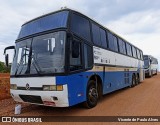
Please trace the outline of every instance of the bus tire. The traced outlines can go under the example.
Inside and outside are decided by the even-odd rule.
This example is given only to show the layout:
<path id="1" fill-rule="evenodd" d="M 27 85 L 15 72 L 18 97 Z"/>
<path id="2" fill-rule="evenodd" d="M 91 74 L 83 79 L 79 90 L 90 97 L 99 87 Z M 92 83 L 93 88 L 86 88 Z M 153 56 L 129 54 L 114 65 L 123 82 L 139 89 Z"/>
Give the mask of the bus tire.
<path id="1" fill-rule="evenodd" d="M 151 77 L 153 77 L 153 69 L 151 72 Z"/>
<path id="2" fill-rule="evenodd" d="M 136 76 L 134 75 L 132 75 L 132 83 L 131 87 L 134 87 L 136 84 Z"/>
<path id="3" fill-rule="evenodd" d="M 136 77 L 136 84 L 137 86 L 140 82 L 139 74 L 137 74 Z"/>
<path id="4" fill-rule="evenodd" d="M 149 78 L 153 77 L 152 76 L 152 71 L 149 71 Z"/>
<path id="5" fill-rule="evenodd" d="M 86 94 L 86 100 L 83 104 L 85 107 L 89 109 L 95 107 L 97 105 L 99 97 L 98 96 L 98 91 L 96 87 L 96 82 L 94 80 L 90 80 L 87 87 Z"/>
<path id="6" fill-rule="evenodd" d="M 156 74 L 155 75 L 159 74 L 158 73 L 156 69 Z"/>

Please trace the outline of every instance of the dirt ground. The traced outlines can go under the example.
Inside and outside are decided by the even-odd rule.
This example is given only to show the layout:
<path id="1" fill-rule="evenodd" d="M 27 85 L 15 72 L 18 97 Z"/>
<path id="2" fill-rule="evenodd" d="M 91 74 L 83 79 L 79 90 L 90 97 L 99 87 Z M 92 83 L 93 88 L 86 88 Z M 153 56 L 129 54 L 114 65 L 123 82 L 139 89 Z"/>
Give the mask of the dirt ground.
<path id="1" fill-rule="evenodd" d="M 10 78 L 8 73 L 0 73 L 0 100 L 10 98 L 11 97 L 10 94 L 10 79 L 8 78 Z"/>
<path id="2" fill-rule="evenodd" d="M 72 107 L 66 108 L 59 108 L 49 107 L 34 105 L 26 104 L 22 104 L 22 112 L 19 116 L 160 116 L 160 74 L 156 75 L 158 76 L 153 76 L 152 78 L 148 78 L 143 81 L 142 83 L 137 86 L 133 88 L 126 88 L 106 95 L 101 99 L 96 107 L 92 109 L 86 109 L 78 105 Z M 14 108 L 17 103 L 13 101 L 12 97 L 9 99 L 1 100 L 0 103 L 0 116 L 14 116 Z M 112 125 L 113 124 L 114 125 L 119 124 L 128 125 L 129 123 L 109 123 Z M 160 124 L 160 123 L 146 123 L 149 125 Z M 129 124 L 132 124 L 137 125 L 138 123 L 131 123 Z M 89 124 L 98 124 L 96 123 L 86 123 Z M 79 123 L 71 123 L 74 124 L 81 124 Z M 139 123 L 140 124 L 147 124 L 143 122 L 144 123 Z M 108 123 L 101 123 L 105 125 Z M 60 124 L 58 123 L 53 123 L 56 124 Z M 64 123 L 67 124 L 71 124 L 69 123 Z M 46 123 L 46 125 L 50 124 Z"/>

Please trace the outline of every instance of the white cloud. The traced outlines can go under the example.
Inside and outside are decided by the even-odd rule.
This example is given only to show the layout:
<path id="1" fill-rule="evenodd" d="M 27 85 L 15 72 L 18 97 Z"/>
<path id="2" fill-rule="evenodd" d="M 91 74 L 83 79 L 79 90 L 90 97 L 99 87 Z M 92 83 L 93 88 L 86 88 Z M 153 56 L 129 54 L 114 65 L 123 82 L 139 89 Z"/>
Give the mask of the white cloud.
<path id="1" fill-rule="evenodd" d="M 160 44 L 160 22 L 159 23 L 160 17 L 160 10 L 155 11 L 153 10 L 146 10 L 148 11 L 135 12 L 125 15 L 118 20 L 107 22 L 106 25 L 110 29 L 117 33 L 125 39 L 138 47 L 143 50 L 144 54 L 152 55 L 159 59 L 159 63 L 160 61 L 160 52 L 159 48 Z M 159 66 L 160 68 L 160 65 Z"/>
<path id="2" fill-rule="evenodd" d="M 144 33 L 142 34 L 147 33 L 145 34 L 150 33 L 154 33 L 160 30 L 156 27 L 160 27 L 160 21 L 159 23 L 160 17 L 160 10 L 156 11 L 156 12 L 153 10 L 149 10 L 147 11 L 137 12 L 126 15 L 125 15 L 121 18 L 119 20 L 111 21 L 107 23 L 108 27 L 111 27 L 109 28 L 116 30 L 114 31 L 120 32 L 124 34 L 129 34 L 140 33 Z"/>

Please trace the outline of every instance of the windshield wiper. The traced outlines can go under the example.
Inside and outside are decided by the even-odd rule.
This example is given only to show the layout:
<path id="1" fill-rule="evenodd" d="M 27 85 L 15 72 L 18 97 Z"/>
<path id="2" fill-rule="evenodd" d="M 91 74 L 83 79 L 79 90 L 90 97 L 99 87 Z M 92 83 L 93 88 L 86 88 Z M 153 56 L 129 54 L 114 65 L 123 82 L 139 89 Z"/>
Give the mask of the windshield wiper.
<path id="1" fill-rule="evenodd" d="M 33 56 L 32 58 L 33 58 L 35 62 L 34 61 L 33 65 L 39 75 L 43 72 L 41 70 L 37 63 L 36 58 L 35 60 Z"/>
<path id="2" fill-rule="evenodd" d="M 32 55 L 32 48 L 31 46 L 30 50 L 28 64 L 27 69 L 25 73 L 28 74 L 26 73 L 30 73 L 31 64 L 32 60 L 34 57 L 34 55 Z M 36 65 L 38 64 L 34 63 L 33 64 L 34 68 L 35 68 L 37 73 L 38 73 L 39 76 L 41 73 L 40 67 Z M 35 62 L 37 61 L 35 60 L 34 58 Z M 38 68 L 37 69 L 37 67 L 38 67 Z"/>
<path id="3" fill-rule="evenodd" d="M 25 54 L 21 56 L 21 59 L 18 65 L 17 66 L 15 73 L 15 76 L 17 76 L 17 71 L 18 73 L 19 68 L 23 61 L 23 56 L 24 58 Z"/>
<path id="4" fill-rule="evenodd" d="M 25 74 L 30 73 L 30 68 L 32 55 L 32 47 L 30 47 L 30 49 L 28 57 L 28 62 L 27 69 L 25 73 Z"/>

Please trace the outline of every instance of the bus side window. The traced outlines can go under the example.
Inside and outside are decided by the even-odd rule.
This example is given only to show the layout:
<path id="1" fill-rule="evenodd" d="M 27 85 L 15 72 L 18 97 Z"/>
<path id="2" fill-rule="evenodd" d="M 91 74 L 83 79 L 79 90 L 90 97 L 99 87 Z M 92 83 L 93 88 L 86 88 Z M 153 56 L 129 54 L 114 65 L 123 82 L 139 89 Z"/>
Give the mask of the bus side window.
<path id="1" fill-rule="evenodd" d="M 140 51 L 137 49 L 137 55 L 138 59 L 141 59 Z"/>
<path id="2" fill-rule="evenodd" d="M 100 30 L 99 26 L 93 23 L 92 24 L 92 33 L 93 39 L 93 43 L 99 46 L 101 46 L 101 41 Z"/>
<path id="3" fill-rule="evenodd" d="M 132 46 L 133 57 L 137 58 L 137 55 L 135 47 Z"/>
<path id="4" fill-rule="evenodd" d="M 87 69 L 92 68 L 93 64 L 93 52 L 92 47 L 86 44 L 84 44 L 84 55 L 85 69 Z"/>
<path id="5" fill-rule="evenodd" d="M 120 53 L 125 54 L 126 54 L 126 49 L 125 42 L 121 39 L 120 38 L 118 39 L 119 43 L 119 47 Z"/>
<path id="6" fill-rule="evenodd" d="M 140 50 L 141 60 L 143 60 L 143 52 L 141 51 Z"/>
<path id="7" fill-rule="evenodd" d="M 114 51 L 115 49 L 114 45 L 114 41 L 112 33 L 108 32 L 107 31 L 109 45 L 109 49 Z"/>
<path id="8" fill-rule="evenodd" d="M 70 24 L 71 28 L 70 26 L 71 31 L 78 35 L 79 36 L 89 41 L 91 41 L 90 30 L 90 24 L 88 19 L 81 16 L 75 13 L 73 13 L 71 17 L 71 23 Z"/>
<path id="9" fill-rule="evenodd" d="M 127 54 L 127 55 L 132 56 L 132 54 L 131 45 L 127 43 L 126 42 Z"/>
<path id="10" fill-rule="evenodd" d="M 70 71 L 73 71 L 78 70 L 83 68 L 82 65 L 82 51 L 81 42 L 74 40 L 73 40 L 70 45 Z"/>
<path id="11" fill-rule="evenodd" d="M 118 52 L 118 42 L 117 37 L 113 35 L 114 48 L 115 51 Z"/>

